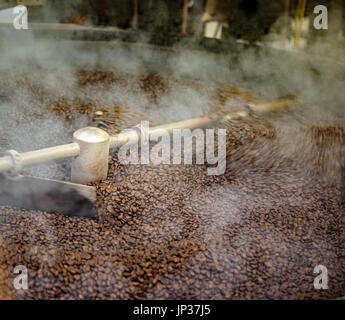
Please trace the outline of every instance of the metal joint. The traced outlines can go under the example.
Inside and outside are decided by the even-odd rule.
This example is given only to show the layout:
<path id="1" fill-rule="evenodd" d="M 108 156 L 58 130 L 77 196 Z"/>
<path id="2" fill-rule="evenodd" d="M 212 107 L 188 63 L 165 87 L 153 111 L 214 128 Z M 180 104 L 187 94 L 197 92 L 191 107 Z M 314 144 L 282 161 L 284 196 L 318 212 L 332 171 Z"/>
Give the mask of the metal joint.
<path id="1" fill-rule="evenodd" d="M 12 167 L 10 170 L 10 174 L 15 175 L 19 174 L 22 170 L 23 168 L 23 164 L 21 154 L 14 150 L 9 150 L 4 153 L 7 156 L 9 156 L 12 162 Z"/>

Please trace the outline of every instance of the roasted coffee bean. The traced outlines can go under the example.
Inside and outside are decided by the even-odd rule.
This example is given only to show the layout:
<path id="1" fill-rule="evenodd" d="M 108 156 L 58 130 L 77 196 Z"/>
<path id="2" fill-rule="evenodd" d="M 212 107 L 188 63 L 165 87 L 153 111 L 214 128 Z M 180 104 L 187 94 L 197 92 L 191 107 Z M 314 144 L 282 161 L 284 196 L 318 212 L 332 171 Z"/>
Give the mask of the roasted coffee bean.
<path id="1" fill-rule="evenodd" d="M 106 180 L 96 183 L 98 214 L 96 221 L 0 206 L 0 298 L 15 299 L 280 299 L 308 299 L 331 298 L 345 295 L 344 226 L 344 177 L 343 128 L 303 126 L 296 124 L 283 125 L 275 119 L 250 117 L 214 121 L 213 126 L 227 129 L 227 167 L 223 176 L 207 176 L 207 165 L 121 165 L 115 152 L 110 155 L 109 174 Z M 152 104 L 168 91 L 173 80 L 150 76 L 137 77 L 106 72 L 91 72 L 81 71 L 78 75 L 80 98 L 54 97 L 44 108 L 35 110 L 36 118 L 46 113 L 64 120 L 69 138 L 78 126 L 76 120 L 85 116 L 87 124 L 93 111 L 102 110 L 110 134 L 138 124 L 144 115 L 133 105 L 115 105 L 98 98 L 90 99 L 101 86 L 128 87 L 149 96 Z M 216 88 L 215 102 L 208 114 L 226 114 L 243 106 L 237 101 L 260 102 L 259 98 L 243 90 L 228 86 Z M 28 290 L 14 290 L 13 285 L 13 270 L 16 265 L 24 265 L 28 271 Z M 329 277 L 328 290 L 315 290 L 313 283 L 315 277 L 314 268 L 320 264 L 327 266 Z M 16 119 L 33 119 L 35 114 L 16 114 L 10 112 L 6 123 L 1 122 L 1 129 L 15 123 Z M 68 161 L 55 171 L 66 180 L 69 176 L 69 166 Z M 203 85 L 185 80 L 178 85 L 196 88 Z M 55 145 L 68 142 L 55 137 Z M 10 148 L 1 140 L 0 149 Z M 42 88 L 36 92 L 41 97 L 44 93 Z"/>

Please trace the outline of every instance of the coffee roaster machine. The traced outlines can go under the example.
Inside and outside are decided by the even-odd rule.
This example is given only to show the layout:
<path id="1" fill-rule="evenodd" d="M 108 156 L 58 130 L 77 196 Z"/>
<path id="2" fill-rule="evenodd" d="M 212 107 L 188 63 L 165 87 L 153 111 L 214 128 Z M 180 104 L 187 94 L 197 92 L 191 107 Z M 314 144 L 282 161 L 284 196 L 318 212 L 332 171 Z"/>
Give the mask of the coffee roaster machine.
<path id="1" fill-rule="evenodd" d="M 332 74 L 331 82 L 344 79 L 345 68 L 341 61 L 335 61 L 325 57 L 313 56 L 300 52 L 276 49 L 259 44 L 251 44 L 236 40 L 221 41 L 213 38 L 197 38 L 182 34 L 155 38 L 146 31 L 132 29 L 126 30 L 113 27 L 98 27 L 65 23 L 29 23 L 29 29 L 16 30 L 10 20 L 0 24 L 0 47 L 3 57 L 11 57 L 11 59 L 0 59 L 0 68 L 20 71 L 42 66 L 48 73 L 57 66 L 67 66 L 74 69 L 116 71 L 127 73 L 156 74 L 164 77 L 185 78 L 203 80 L 219 83 L 228 83 L 250 90 L 271 100 L 278 100 L 277 91 L 281 95 L 300 95 L 300 84 L 294 79 L 302 76 L 306 66 L 315 73 L 315 81 L 313 85 L 322 87 L 317 74 Z M 72 176 L 75 183 L 86 183 L 101 179 L 107 173 L 97 172 L 94 178 L 85 177 L 86 170 L 90 175 L 90 171 L 85 167 L 85 163 L 92 167 L 92 162 L 101 160 L 92 157 L 97 151 L 89 152 L 89 147 L 97 148 L 92 139 L 96 139 L 99 145 L 105 145 L 103 158 L 107 158 L 110 147 L 126 140 L 122 137 L 105 137 L 101 131 L 86 127 L 84 131 L 76 132 L 73 143 L 36 152 L 18 153 L 14 151 L 7 151 L 0 160 L 0 168 L 4 171 L 20 171 L 20 166 L 42 162 L 42 156 L 46 161 L 75 156 Z M 47 180 L 21 176 L 19 184 L 23 186 L 23 193 L 30 188 L 25 188 L 25 184 L 34 185 L 36 190 L 35 199 L 29 203 L 22 201 L 23 206 L 32 206 L 33 202 L 40 201 L 42 209 L 49 209 L 42 199 L 38 194 L 44 190 L 59 190 L 62 195 L 74 195 L 68 203 L 69 210 L 65 210 L 61 204 L 56 204 L 55 209 L 71 215 L 75 210 L 74 203 L 90 206 L 95 199 L 95 190 L 90 187 L 79 184 Z M 18 189 L 18 182 L 2 176 L 2 193 L 14 188 Z M 30 13 L 30 7 L 45 5 L 40 1 L 17 1 L 16 4 L 27 5 Z M 295 68 L 295 78 L 291 78 L 287 73 L 292 64 Z M 7 1 L 2 7 L 8 13 L 8 6 L 14 4 Z M 302 102 L 314 103 L 313 97 L 304 97 L 311 100 Z M 268 86 L 272 88 L 270 97 L 267 91 Z M 82 210 L 94 216 L 94 211 Z M 204 119 L 196 119 L 197 126 Z M 105 167 L 106 160 L 100 167 Z"/>

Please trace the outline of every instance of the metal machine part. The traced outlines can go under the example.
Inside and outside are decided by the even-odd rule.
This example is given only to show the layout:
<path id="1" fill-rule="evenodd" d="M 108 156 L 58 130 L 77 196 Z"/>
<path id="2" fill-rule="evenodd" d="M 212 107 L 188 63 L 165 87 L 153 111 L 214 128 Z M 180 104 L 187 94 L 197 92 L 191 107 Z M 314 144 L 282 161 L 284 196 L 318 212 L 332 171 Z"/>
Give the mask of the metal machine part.
<path id="1" fill-rule="evenodd" d="M 91 206 L 95 201 L 95 189 L 84 185 L 90 183 L 107 179 L 109 154 L 109 149 L 120 147 L 132 140 L 133 136 L 137 137 L 143 134 L 140 127 L 110 137 L 106 131 L 96 127 L 86 127 L 76 131 L 73 136 L 74 143 L 23 153 L 19 153 L 13 150 L 8 151 L 5 156 L 0 158 L 0 172 L 9 172 L 16 176 L 24 166 L 32 165 L 49 161 L 73 157 L 71 169 L 71 179 L 73 183 L 30 177 L 19 177 L 15 179 L 1 175 L 0 203 L 32 209 L 31 208 L 77 216 L 95 216 L 95 211 Z M 256 105 L 250 105 L 244 110 L 226 114 L 190 119 L 154 127 L 147 132 L 146 141 L 151 136 L 157 136 L 168 133 L 172 133 L 174 129 L 192 129 L 204 127 L 216 120 L 228 121 L 247 117 L 252 114 L 286 110 L 295 101 L 291 99 L 283 99 L 268 104 Z M 103 117 L 102 112 L 96 112 L 96 116 Z M 56 195 L 56 200 L 51 199 L 50 195 Z M 89 214 L 85 208 L 91 208 Z"/>
<path id="2" fill-rule="evenodd" d="M 110 142 L 110 137 L 106 132 L 98 128 L 90 127 L 86 127 L 76 131 L 73 136 L 74 142 L 78 144 L 80 148 L 80 154 L 72 162 L 71 181 L 78 183 L 85 184 L 106 179 L 108 171 L 108 161 Z"/>
<path id="3" fill-rule="evenodd" d="M 74 143 L 54 147 L 33 151 L 27 152 L 20 154 L 20 161 L 22 166 L 26 166 L 61 159 L 76 157 L 76 163 L 84 163 L 79 168 L 85 168 L 79 172 L 85 174 L 86 167 L 90 167 L 85 163 L 95 161 L 94 165 L 102 167 L 105 165 L 104 159 L 109 149 L 119 147 L 126 143 L 130 138 L 132 134 L 137 134 L 135 130 L 125 134 L 118 134 L 110 137 L 106 132 L 99 128 L 93 127 L 87 127 L 78 130 L 74 134 Z M 295 98 L 286 98 L 268 103 L 255 105 L 250 103 L 246 109 L 235 114 L 230 114 L 231 117 L 243 117 L 253 114 L 259 114 L 284 111 L 290 108 L 295 103 Z M 215 117 L 203 117 L 190 119 L 163 125 L 150 128 L 149 134 L 157 135 L 163 131 L 171 133 L 175 129 L 179 129 L 190 128 L 188 129 L 200 128 L 215 120 Z M 13 168 L 13 159 L 8 155 L 4 157 L 0 157 L 0 172 L 8 171 Z M 93 175 L 93 180 L 88 179 L 85 183 L 97 181 L 106 178 L 105 171 L 100 169 L 98 173 Z M 99 152 L 103 160 L 94 159 L 90 152 Z M 75 168 L 74 181 L 84 180 L 84 178 L 77 178 L 76 173 L 79 169 Z"/>
<path id="4" fill-rule="evenodd" d="M 98 214 L 93 204 L 96 200 L 96 191 L 94 187 L 87 186 L 71 183 L 33 177 L 23 176 L 18 176 L 14 179 L 8 177 L 0 173 L 0 205 L 7 206 L 13 206 L 19 208 L 24 208 L 30 210 L 38 210 L 62 214 L 69 216 L 75 216 L 87 218 L 94 218 Z"/>

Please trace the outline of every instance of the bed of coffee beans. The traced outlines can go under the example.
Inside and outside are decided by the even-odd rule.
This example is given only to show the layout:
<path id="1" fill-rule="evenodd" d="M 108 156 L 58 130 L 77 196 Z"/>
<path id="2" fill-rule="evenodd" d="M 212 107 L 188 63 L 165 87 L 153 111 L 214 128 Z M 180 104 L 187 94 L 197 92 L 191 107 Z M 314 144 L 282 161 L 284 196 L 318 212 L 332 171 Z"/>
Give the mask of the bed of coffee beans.
<path id="1" fill-rule="evenodd" d="M 245 119 L 221 120 L 215 126 L 228 129 L 227 142 L 227 170 L 222 176 L 207 176 L 207 165 L 123 165 L 119 163 L 116 152 L 111 153 L 107 180 L 96 183 L 98 215 L 97 219 L 91 220 L 6 207 L 0 207 L 0 298 L 19 299 L 286 299 L 308 299 L 331 298 L 345 295 L 345 241 L 344 196 L 345 184 L 343 128 L 306 128 L 296 123 L 286 123 L 280 120 L 250 117 Z M 111 108 L 100 105 L 82 108 L 77 102 L 75 109 L 62 101 L 49 104 L 49 112 L 66 119 L 68 130 L 73 131 L 81 108 L 89 116 L 94 110 L 103 108 L 110 127 L 104 129 L 115 132 L 126 126 L 135 125 L 142 114 L 134 108 L 123 110 L 118 106 Z M 17 290 L 13 287 L 14 269 L 19 264 L 28 269 L 28 290 Z M 328 290 L 317 290 L 314 286 L 314 267 L 324 265 L 328 271 Z M 111 77 L 109 84 L 118 79 L 113 75 L 92 73 L 92 81 L 83 80 L 81 86 L 88 86 Z M 166 80 L 153 80 L 161 89 Z M 120 122 L 122 112 L 127 120 Z M 147 92 L 152 93 L 154 83 Z"/>

